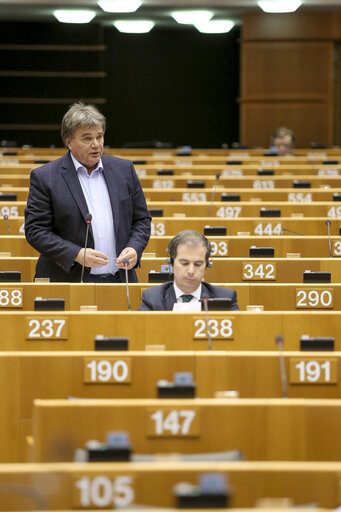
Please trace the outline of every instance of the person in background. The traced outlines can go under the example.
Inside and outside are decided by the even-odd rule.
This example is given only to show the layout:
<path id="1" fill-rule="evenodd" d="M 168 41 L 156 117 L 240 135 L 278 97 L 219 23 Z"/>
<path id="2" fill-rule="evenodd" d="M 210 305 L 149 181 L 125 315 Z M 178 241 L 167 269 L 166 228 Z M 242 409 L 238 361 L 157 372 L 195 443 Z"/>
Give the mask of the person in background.
<path id="1" fill-rule="evenodd" d="M 69 151 L 63 156 L 31 171 L 29 192 L 25 214 L 25 235 L 27 240 L 40 254 L 36 267 L 36 277 L 46 277 L 55 282 L 79 282 L 83 273 L 85 282 L 121 282 L 125 280 L 125 267 L 128 267 L 129 281 L 136 282 L 137 278 L 134 268 L 140 263 L 140 259 L 150 237 L 150 225 L 151 219 L 140 183 L 133 166 L 132 162 L 103 154 L 106 120 L 96 107 L 79 102 L 72 105 L 63 117 L 61 129 L 62 140 Z M 87 249 L 85 253 L 85 243 L 87 222 L 89 226 Z M 83 261 L 85 266 L 82 273 Z"/>
<path id="2" fill-rule="evenodd" d="M 271 138 L 271 143 L 270 152 L 275 155 L 282 156 L 287 156 L 292 154 L 292 151 L 295 146 L 295 135 L 293 131 L 285 127 L 278 127 L 275 131 Z"/>
<path id="3" fill-rule="evenodd" d="M 203 277 L 208 264 L 211 251 L 211 247 L 210 243 L 205 236 L 196 231 L 190 230 L 185 230 L 178 233 L 169 243 L 168 250 L 170 261 L 173 267 L 174 281 L 151 287 L 143 291 L 142 297 L 142 301 L 139 307 L 139 311 L 156 310 L 172 310 L 175 303 L 194 301 L 199 302 L 203 297 L 212 298 L 228 298 L 232 300 L 231 305 L 231 310 L 239 310 L 236 291 L 231 289 L 212 285 L 203 281 Z"/>

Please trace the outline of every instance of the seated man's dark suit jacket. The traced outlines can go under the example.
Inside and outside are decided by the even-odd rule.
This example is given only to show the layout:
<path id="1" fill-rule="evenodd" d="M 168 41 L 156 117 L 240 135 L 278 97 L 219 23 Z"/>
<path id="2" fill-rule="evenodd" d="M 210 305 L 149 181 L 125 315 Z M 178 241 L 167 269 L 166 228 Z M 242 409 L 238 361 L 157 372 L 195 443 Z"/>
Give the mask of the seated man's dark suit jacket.
<path id="1" fill-rule="evenodd" d="M 174 289 L 173 282 L 165 283 L 164 284 L 151 287 L 145 290 L 142 295 L 142 301 L 138 309 L 141 311 L 154 310 L 173 310 L 173 306 L 176 301 L 176 297 Z M 232 298 L 231 310 L 239 310 L 236 291 L 231 289 L 218 286 L 214 286 L 202 281 L 201 298 L 207 297 L 208 298 Z"/>
<path id="2" fill-rule="evenodd" d="M 80 282 L 81 266 L 73 261 L 85 243 L 86 227 L 85 217 L 89 212 L 79 179 L 69 152 L 62 157 L 31 171 L 29 192 L 25 214 L 25 235 L 28 242 L 41 253 L 36 268 L 36 277 L 48 277 L 55 282 Z M 139 264 L 142 253 L 150 237 L 150 216 L 139 180 L 130 161 L 109 156 L 102 155 L 103 171 L 109 193 L 114 221 L 117 257 L 126 246 L 133 247 L 137 253 Z M 90 225 L 87 247 L 94 248 L 93 233 Z M 135 270 L 129 270 L 129 281 L 137 281 Z M 85 267 L 84 281 L 87 281 L 90 269 Z M 124 282 L 124 269 L 121 273 Z"/>

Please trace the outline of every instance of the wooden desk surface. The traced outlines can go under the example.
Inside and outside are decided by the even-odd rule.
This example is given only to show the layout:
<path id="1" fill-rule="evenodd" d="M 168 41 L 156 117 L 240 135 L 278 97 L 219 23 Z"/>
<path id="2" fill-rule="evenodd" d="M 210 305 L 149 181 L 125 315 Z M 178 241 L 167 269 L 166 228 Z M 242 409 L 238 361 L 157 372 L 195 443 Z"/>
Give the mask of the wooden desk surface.
<path id="1" fill-rule="evenodd" d="M 331 188 L 339 188 L 341 184 L 341 176 L 310 176 L 300 175 L 298 179 L 294 176 L 228 176 L 224 175 L 219 178 L 219 185 L 230 190 L 241 188 L 254 188 L 255 190 L 265 188 L 271 189 L 276 188 L 292 188 L 294 185 L 294 181 L 309 182 L 311 188 L 316 188 L 322 186 L 328 186 Z M 211 188 L 214 186 L 216 180 L 215 176 L 209 175 L 201 175 L 200 177 L 190 176 L 141 176 L 140 181 L 143 188 L 187 188 L 190 192 L 192 189 L 188 188 L 188 181 L 197 182 L 204 182 L 204 187 Z M 303 191 L 309 191 L 309 188 L 304 188 Z"/>
<path id="2" fill-rule="evenodd" d="M 262 211 L 271 210 L 280 210 L 280 217 L 292 217 L 301 215 L 304 217 L 322 217 L 323 219 L 341 217 L 341 207 L 335 202 L 290 202 L 284 201 L 270 202 L 244 202 L 228 203 L 216 200 L 212 204 L 208 201 L 204 202 L 162 201 L 148 201 L 148 209 L 152 209 L 162 210 L 163 216 L 168 217 L 181 214 L 188 217 L 204 217 L 211 216 L 213 221 L 217 218 L 234 218 L 253 217 L 260 218 L 262 215 Z"/>
<path id="3" fill-rule="evenodd" d="M 157 163 L 157 161 L 149 159 L 147 164 L 135 163 L 135 170 L 139 177 L 164 175 L 162 171 L 172 172 L 168 176 L 176 175 L 195 176 L 220 174 L 222 176 L 257 176 L 262 175 L 261 171 L 273 173 L 267 175 L 271 180 L 271 176 L 293 176 L 297 177 L 301 175 L 308 176 L 336 176 L 340 174 L 341 164 L 324 165 L 322 162 L 310 162 L 302 160 L 298 162 L 284 163 L 280 165 L 276 162 L 257 161 L 250 159 L 241 164 L 237 162 L 231 165 L 221 160 L 214 163 L 214 159 L 200 159 L 190 165 L 186 165 L 186 161 L 166 161 Z M 12 182 L 13 187 L 15 180 L 16 186 L 28 186 L 29 182 L 29 175 L 31 170 L 42 165 L 34 162 L 35 158 L 19 157 L 16 164 L 8 159 L 8 163 L 0 164 L 0 183 Z M 55 158 L 45 157 L 46 160 Z"/>
<path id="4" fill-rule="evenodd" d="M 251 246 L 262 247 L 273 247 L 275 252 L 275 257 L 287 257 L 287 254 L 298 254 L 302 257 L 319 257 L 324 258 L 329 257 L 329 239 L 327 235 L 323 236 L 301 236 L 297 235 L 285 236 L 235 235 L 223 236 L 210 236 L 206 236 L 212 245 L 212 258 L 229 257 L 249 257 L 249 251 Z M 173 236 L 159 236 L 153 235 L 150 239 L 144 253 L 151 254 L 155 256 L 160 257 L 167 255 L 166 250 Z M 341 256 L 341 236 L 331 236 L 332 255 L 335 257 Z M 0 236 L 0 248 L 3 240 L 7 242 L 7 237 Z"/>
<path id="5" fill-rule="evenodd" d="M 293 235 L 289 236 L 232 235 L 228 236 L 206 236 L 212 245 L 212 259 L 223 257 L 249 257 L 249 251 L 251 246 L 260 247 L 274 247 L 276 257 L 287 257 L 287 254 L 298 254 L 302 257 L 315 257 L 328 258 L 330 254 L 329 251 L 329 239 L 327 235 L 323 236 L 303 236 Z M 23 234 L 18 235 L 12 234 L 0 234 L 0 252 L 10 253 L 10 256 L 18 257 L 29 256 L 38 256 L 39 253 L 31 246 L 27 242 Z M 148 243 L 143 255 L 153 254 L 154 256 L 161 257 L 167 255 L 166 250 L 173 236 L 160 236 L 152 235 Z M 332 236 L 331 241 L 332 253 L 334 257 L 341 257 L 341 236 Z M 7 226 L 1 226 L 7 230 Z"/>
<path id="6" fill-rule="evenodd" d="M 35 491 L 48 510 L 86 509 L 90 506 L 98 509 L 99 488 L 107 489 L 105 500 L 101 500 L 101 506 L 111 507 L 119 504 L 123 505 L 116 490 L 117 485 L 122 486 L 125 505 L 142 504 L 159 507 L 164 506 L 168 507 L 176 505 L 173 494 L 173 486 L 182 481 L 197 485 L 202 472 L 219 472 L 225 474 L 233 492 L 230 503 L 231 507 L 253 507 L 256 501 L 263 497 L 290 497 L 296 506 L 316 502 L 321 507 L 335 509 L 340 502 L 340 488 L 339 483 L 341 468 L 340 462 L 251 462 L 229 463 L 218 462 L 204 463 L 199 462 L 189 463 L 164 461 L 152 463 L 104 463 L 82 464 L 66 463 L 26 464 L 5 464 L 0 466 L 0 484 L 8 488 L 8 494 L 3 495 L 0 504 L 0 511 L 20 510 L 27 506 L 27 496 L 9 494 L 17 485 L 26 486 Z"/>
<path id="7" fill-rule="evenodd" d="M 0 436 L 8 441 L 0 445 L 0 463 L 25 461 L 25 437 L 32 434 L 32 406 L 34 398 L 49 399 L 59 399 L 69 396 L 83 398 L 157 398 L 157 381 L 162 380 L 173 382 L 175 372 L 191 372 L 196 384 L 196 397 L 213 399 L 216 393 L 237 392 L 241 398 L 281 398 L 282 394 L 278 354 L 273 351 L 231 352 L 227 351 L 201 352 L 150 351 L 140 352 L 109 352 L 79 351 L 41 352 L 0 352 Z M 285 351 L 283 355 L 287 378 L 289 398 L 340 398 L 341 353 L 293 352 Z"/>
<path id="8" fill-rule="evenodd" d="M 205 279 L 210 282 L 223 283 L 229 283 L 246 282 L 254 280 L 261 281 L 274 281 L 280 283 L 296 283 L 303 282 L 303 274 L 306 270 L 315 271 L 324 271 L 331 272 L 331 283 L 341 283 L 341 268 L 337 258 L 220 258 L 216 258 L 213 264 L 212 268 L 207 269 L 205 273 Z M 0 271 L 21 271 L 21 281 L 26 282 L 33 282 L 37 257 L 13 257 L 7 258 L 0 258 Z M 167 258 L 157 258 L 143 256 L 141 262 L 141 267 L 136 271 L 139 282 L 144 283 L 148 283 L 148 275 L 150 271 L 161 271 L 161 266 L 166 264 Z"/>
<path id="9" fill-rule="evenodd" d="M 339 461 L 341 456 L 341 399 L 324 400 L 306 399 L 197 399 L 115 399 L 35 400 L 33 408 L 33 462 L 72 462 L 76 448 L 84 448 L 88 440 L 95 439 L 105 444 L 107 432 L 113 431 L 129 433 L 134 454 L 178 453 L 210 453 L 240 449 L 246 460 L 303 461 Z"/>
<path id="10" fill-rule="evenodd" d="M 265 281 L 281 283 L 296 283 L 303 282 L 303 276 L 305 271 L 317 272 L 318 271 L 326 271 L 331 273 L 331 283 L 341 283 L 341 267 L 337 258 L 238 258 L 225 258 L 221 257 L 214 260 L 211 268 L 206 269 L 204 279 L 209 282 L 235 283 L 240 282 L 261 281 Z M 141 262 L 141 267 L 136 270 L 139 282 L 148 282 L 149 276 L 149 272 L 155 271 L 160 272 L 167 262 L 167 258 L 148 257 L 143 256 Z"/>
<path id="11" fill-rule="evenodd" d="M 181 313 L 152 311 L 142 312 L 90 312 L 86 311 L 76 312 L 71 311 L 55 312 L 13 312 L 5 311 L 0 313 L 0 330 L 3 334 L 1 347 L 3 351 L 24 350 L 32 351 L 39 350 L 55 351 L 68 350 L 94 350 L 94 336 L 101 335 L 106 337 L 115 336 L 129 338 L 129 350 L 142 350 L 151 345 L 161 346 L 168 350 L 208 350 L 208 344 L 206 324 L 206 317 L 204 313 Z M 341 341 L 339 336 L 340 312 L 332 311 L 305 311 L 270 312 L 244 311 L 219 312 L 210 314 L 210 329 L 212 341 L 212 350 L 278 350 L 274 341 L 279 334 L 283 335 L 285 342 L 285 350 L 300 350 L 300 336 L 307 335 L 313 337 L 324 336 L 335 337 L 335 351 L 341 350 Z M 171 328 L 165 329 L 168 324 Z"/>
<path id="12" fill-rule="evenodd" d="M 231 235 L 235 236 L 239 233 L 262 236 L 290 236 L 294 235 L 317 236 L 326 236 L 327 232 L 327 228 L 325 222 L 325 216 L 321 216 L 305 218 L 299 217 L 271 217 L 267 218 L 259 217 L 243 217 L 239 218 L 227 217 L 188 217 L 179 215 L 168 217 L 154 217 L 151 226 L 151 232 L 152 236 L 173 236 L 182 229 L 188 229 L 188 225 L 197 230 L 203 233 L 205 226 L 224 226 L 227 230 L 227 235 Z M 17 214 L 26 206 L 23 204 L 12 202 L 0 207 L 0 214 L 2 210 L 2 215 L 9 215 L 14 207 L 13 215 L 8 219 L 12 235 L 24 235 L 24 220 L 23 216 Z M 331 235 L 335 236 L 339 236 L 340 216 L 341 211 L 335 210 L 336 217 L 329 216 L 331 221 Z M 8 235 L 8 225 L 3 219 L 0 223 L 0 235 Z M 223 208 L 227 208 L 226 203 L 224 203 Z M 338 208 L 336 202 L 334 208 Z"/>
<path id="13" fill-rule="evenodd" d="M 177 201 L 166 201 L 148 200 L 148 208 L 151 210 L 155 209 L 162 210 L 163 216 L 168 217 L 179 215 L 190 217 L 205 217 L 210 216 L 213 220 L 217 218 L 224 218 L 261 217 L 262 210 L 267 209 L 273 209 L 280 210 L 280 217 L 293 217 L 297 216 L 310 217 L 334 218 L 341 217 L 341 208 L 336 201 L 295 202 L 291 201 L 272 201 L 262 202 L 256 201 L 228 202 L 220 201 L 218 195 L 212 205 L 208 200 L 208 194 L 203 193 L 203 200 L 190 202 L 185 200 Z M 26 204 L 25 200 L 18 201 L 4 201 L 0 202 L 0 215 L 17 216 L 23 217 Z M 188 192 L 190 198 L 201 198 L 200 193 L 195 196 Z"/>
<path id="14" fill-rule="evenodd" d="M 326 188 L 295 189 L 291 187 L 278 189 L 270 188 L 240 188 L 234 189 L 231 193 L 240 196 L 240 201 L 282 201 L 299 202 L 322 201 L 333 201 L 333 194 L 339 189 Z M 144 193 L 147 200 L 160 201 L 173 201 L 196 202 L 210 201 L 212 196 L 213 188 L 199 189 L 177 188 L 159 188 L 163 185 L 168 185 L 164 182 L 157 188 L 143 187 Z M 222 194 L 230 191 L 228 188 L 217 186 L 214 196 L 216 200 L 223 200 Z M 230 201 L 225 204 L 237 206 L 239 201 Z"/>
<path id="15" fill-rule="evenodd" d="M 206 226 L 225 226 L 227 235 L 238 235 L 238 233 L 248 233 L 252 235 L 256 235 L 263 236 L 267 235 L 290 236 L 294 234 L 308 236 L 325 236 L 327 233 L 326 219 L 322 217 L 298 218 L 287 217 L 273 218 L 245 218 L 191 217 L 156 217 L 152 219 L 151 228 L 151 234 L 155 236 L 173 236 L 183 229 L 188 229 L 188 225 L 193 229 L 203 233 Z M 339 233 L 340 220 L 337 218 L 331 218 L 330 234 L 338 237 Z"/>
<path id="16" fill-rule="evenodd" d="M 44 299 L 53 298 L 64 298 L 66 311 L 79 311 L 84 306 L 96 307 L 98 311 L 128 311 L 126 284 L 62 283 L 0 283 L 0 311 L 33 311 L 35 298 L 40 297 Z M 262 305 L 265 311 L 313 310 L 332 310 L 337 311 L 341 310 L 341 283 L 325 284 L 317 284 L 262 282 L 248 281 L 250 282 L 225 284 L 211 283 L 234 289 L 237 293 L 237 299 L 240 310 L 245 311 L 248 306 Z M 128 286 L 132 311 L 137 311 L 140 304 L 143 290 L 148 287 L 157 286 L 157 284 L 145 283 L 133 283 Z"/>

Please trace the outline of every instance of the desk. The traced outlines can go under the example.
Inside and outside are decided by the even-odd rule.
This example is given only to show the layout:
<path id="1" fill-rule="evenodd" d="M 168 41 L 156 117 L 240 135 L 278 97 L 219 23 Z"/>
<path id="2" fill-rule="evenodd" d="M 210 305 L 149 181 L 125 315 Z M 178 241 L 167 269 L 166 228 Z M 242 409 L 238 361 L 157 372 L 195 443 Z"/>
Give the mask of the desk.
<path id="1" fill-rule="evenodd" d="M 29 176 L 30 168 L 22 167 L 18 169 L 16 167 L 13 169 L 12 167 L 8 169 L 9 172 L 7 173 L 7 169 L 3 169 L 3 165 L 0 172 L 0 192 L 2 187 L 10 186 L 11 187 L 29 187 Z M 6 173 L 2 172 L 5 170 Z M 14 174 L 14 169 L 16 171 Z"/>
<path id="2" fill-rule="evenodd" d="M 85 311 L 79 312 L 70 311 L 58 312 L 12 312 L 6 311 L 0 313 L 0 330 L 3 334 L 1 343 L 2 351 L 34 351 L 93 350 L 95 335 L 129 337 L 129 350 L 145 350 L 146 345 L 162 345 L 167 350 L 191 350 L 206 351 L 208 347 L 206 327 L 206 317 L 204 313 L 196 314 L 152 311 L 142 312 L 89 312 Z M 212 350 L 265 350 L 276 351 L 275 337 L 281 333 L 285 341 L 284 350 L 299 350 L 301 336 L 306 334 L 312 337 L 325 336 L 335 337 L 335 351 L 341 350 L 340 327 L 340 312 L 332 311 L 297 311 L 275 312 L 238 311 L 210 313 L 210 320 L 212 343 Z"/>
<path id="3" fill-rule="evenodd" d="M 233 450 L 241 450 L 247 460 L 302 461 L 339 461 L 341 456 L 341 400 L 288 399 L 229 399 L 129 399 L 35 400 L 33 408 L 33 462 L 72 462 L 76 448 L 83 448 L 88 440 L 93 438 L 105 443 L 107 433 L 111 431 L 129 432 L 134 454 L 177 453 L 208 453 Z"/>
<path id="4" fill-rule="evenodd" d="M 237 257 L 242 258 L 249 257 L 249 250 L 251 246 L 262 247 L 274 247 L 276 257 L 286 257 L 288 253 L 293 253 L 300 254 L 301 257 L 312 257 L 329 258 L 329 240 L 327 235 L 323 236 L 300 236 L 296 235 L 286 236 L 231 235 L 227 236 L 206 236 L 212 245 L 212 258 L 229 257 Z M 159 236 L 155 235 L 151 237 L 145 250 L 145 254 L 152 254 L 158 257 L 168 256 L 166 250 L 173 236 Z M 341 256 L 341 237 L 337 236 L 331 236 L 332 253 L 334 257 Z M 3 239 L 0 235 L 0 247 Z"/>
<path id="5" fill-rule="evenodd" d="M 230 283 L 259 281 L 266 282 L 289 283 L 303 283 L 303 274 L 305 270 L 316 271 L 326 271 L 331 272 L 331 283 L 341 283 L 341 267 L 338 258 L 231 258 L 225 258 L 222 257 L 214 259 L 212 267 L 205 270 L 205 281 L 212 282 Z M 148 282 L 148 275 L 150 271 L 161 272 L 161 266 L 166 264 L 166 258 L 142 257 L 141 263 L 141 267 L 137 269 L 137 274 L 139 282 Z"/>
<path id="6" fill-rule="evenodd" d="M 338 259 L 322 258 L 222 258 L 216 258 L 212 268 L 206 270 L 205 279 L 210 282 L 223 283 L 227 283 L 246 282 L 254 279 L 263 281 L 267 280 L 285 283 L 295 282 L 293 283 L 303 282 L 303 273 L 305 270 L 316 271 L 331 271 L 331 283 L 341 283 L 341 269 Z M 26 282 L 33 281 L 35 273 L 36 257 L 12 257 L 0 259 L 0 271 L 21 271 L 21 281 Z M 141 263 L 141 267 L 137 269 L 138 280 L 147 284 L 149 271 L 161 271 L 161 265 L 166 264 L 166 258 L 158 258 L 142 257 Z M 262 264 L 262 276 L 257 277 L 256 270 Z M 251 265 L 251 267 L 246 267 L 246 265 Z"/>
<path id="7" fill-rule="evenodd" d="M 272 165 L 266 162 L 258 163 L 245 161 L 243 164 L 228 165 L 221 161 L 214 164 L 213 160 L 207 159 L 206 164 L 200 163 L 195 163 L 191 165 L 185 165 L 186 161 L 180 161 L 180 164 L 170 162 L 156 163 L 151 160 L 149 164 L 135 164 L 135 170 L 140 177 L 145 176 L 159 176 L 159 171 L 166 170 L 172 171 L 173 175 L 178 176 L 182 175 L 189 177 L 193 176 L 210 175 L 214 176 L 218 173 L 222 176 L 258 176 L 259 170 L 272 172 L 274 176 L 327 176 L 329 175 L 336 176 L 340 174 L 341 165 L 333 165 L 327 166 L 320 163 L 309 163 L 305 162 L 279 165 Z M 32 169 L 44 164 L 35 164 L 33 159 L 31 164 L 27 164 L 28 159 L 20 156 L 17 160 L 22 163 L 12 163 L 8 160 L 9 163 L 1 165 L 0 183 L 7 183 L 12 182 L 12 186 L 29 186 L 29 174 Z"/>
<path id="8" fill-rule="evenodd" d="M 161 209 L 165 217 L 170 217 L 180 213 L 188 217 L 211 217 L 213 221 L 217 218 L 226 218 L 261 217 L 261 210 L 269 210 L 271 209 L 280 210 L 281 217 L 292 217 L 300 215 L 304 217 L 323 217 L 323 219 L 341 217 L 341 207 L 335 202 L 312 202 L 308 203 L 304 202 L 257 202 L 222 202 L 216 201 L 212 203 L 208 202 L 160 201 L 148 201 L 148 209 Z"/>
<path id="9" fill-rule="evenodd" d="M 327 227 L 325 223 L 325 218 L 320 217 L 302 218 L 280 217 L 282 218 L 224 218 L 202 217 L 198 218 L 194 217 L 161 217 L 152 219 L 151 228 L 151 234 L 154 236 L 173 236 L 180 231 L 184 229 L 193 229 L 203 233 L 205 226 L 222 226 L 226 227 L 227 235 L 238 235 L 238 233 L 247 233 L 253 235 L 266 236 L 264 235 L 272 236 L 276 235 L 289 236 L 293 234 L 308 236 L 325 236 L 327 233 Z M 331 220 L 330 231 L 333 236 L 339 236 L 339 228 L 341 221 L 337 218 Z"/>
<path id="10" fill-rule="evenodd" d="M 153 163 L 150 159 L 148 164 L 135 164 L 135 170 L 139 176 L 157 176 L 164 175 L 158 171 L 166 170 L 173 172 L 167 176 L 185 176 L 191 178 L 191 176 L 213 175 L 220 174 L 220 176 L 255 176 L 262 175 L 259 171 L 269 171 L 273 174 L 266 175 L 270 180 L 272 176 L 293 176 L 298 177 L 302 175 L 307 176 L 322 176 L 331 175 L 335 176 L 340 174 L 340 165 L 325 165 L 317 163 L 314 164 L 301 161 L 297 163 L 278 165 L 274 161 L 272 165 L 265 161 L 258 162 L 245 160 L 242 164 L 237 163 L 230 165 L 221 161 L 214 163 L 214 159 L 207 159 L 205 163 L 193 162 L 192 165 L 185 165 L 185 162 L 173 163 L 169 162 Z"/>
<path id="11" fill-rule="evenodd" d="M 0 271 L 21 271 L 21 280 L 24 282 L 32 282 L 34 278 L 35 274 L 35 270 L 36 264 L 38 257 L 8 257 L 4 258 L 0 258 Z M 13 283 L 16 285 L 19 283 Z"/>
<path id="12" fill-rule="evenodd" d="M 203 233 L 205 226 L 222 226 L 226 227 L 228 236 L 236 236 L 240 233 L 248 233 L 253 236 L 279 236 L 282 231 L 282 237 L 296 234 L 283 230 L 287 229 L 306 236 L 327 236 L 327 228 L 324 215 L 320 217 L 298 218 L 289 217 L 271 218 L 258 218 L 252 217 L 248 218 L 196 217 L 180 217 L 154 217 L 151 224 L 152 236 L 173 236 L 179 231 L 183 229 L 188 229 L 190 224 L 191 229 L 195 229 Z M 8 218 L 12 235 L 24 235 L 24 217 L 15 215 Z M 331 218 L 331 225 L 330 227 L 332 236 L 339 236 L 339 227 L 341 224 L 341 218 Z M 8 235 L 8 226 L 4 219 L 0 223 L 0 235 Z M 14 203 L 12 203 L 17 212 L 19 207 Z M 6 205 L 1 208 L 12 208 Z"/>
<path id="13" fill-rule="evenodd" d="M 35 297 L 50 298 L 64 298 L 66 311 L 79 311 L 82 306 L 96 306 L 98 311 L 128 311 L 126 284 L 104 284 L 50 283 L 0 283 L 0 311 L 32 311 L 34 307 L 34 301 Z M 251 281 L 243 283 L 216 284 L 236 290 L 239 308 L 245 311 L 248 305 L 263 305 L 265 311 L 284 311 L 300 309 L 319 310 L 341 310 L 341 283 L 328 284 L 278 283 L 268 282 L 264 283 Z M 133 283 L 128 286 L 132 311 L 137 311 L 141 301 L 142 292 L 146 287 L 157 286 L 156 284 L 138 283 Z"/>
<path id="14" fill-rule="evenodd" d="M 0 188 L 0 192 L 3 194 L 16 194 L 18 202 L 19 201 L 26 201 L 29 189 L 28 186 L 21 186 L 23 187 L 15 186 L 3 186 Z"/>
<path id="15" fill-rule="evenodd" d="M 115 491 L 118 484 L 123 485 L 126 506 L 136 504 L 147 504 L 148 506 L 165 507 L 175 506 L 173 488 L 175 484 L 185 481 L 197 485 L 200 474 L 204 472 L 221 472 L 225 474 L 233 491 L 230 507 L 253 507 L 256 501 L 264 496 L 276 498 L 286 496 L 293 499 L 295 506 L 315 502 L 321 507 L 334 509 L 340 504 L 340 489 L 339 482 L 341 470 L 341 463 L 331 462 L 242 462 L 238 463 L 208 462 L 185 463 L 165 461 L 153 463 L 120 463 L 110 464 L 106 463 L 80 464 L 65 463 L 27 464 L 5 464 L 0 466 L 0 484 L 8 486 L 8 492 L 14 491 L 15 486 L 28 486 L 39 494 L 47 510 L 88 509 L 89 505 L 98 509 L 98 486 L 94 478 L 100 477 L 105 489 L 109 490 L 107 500 L 101 504 L 109 508 L 122 503 Z M 0 511 L 11 511 L 23 510 L 28 503 L 32 506 L 32 500 L 28 501 L 27 497 L 3 494 L 0 504 Z M 81 504 L 88 492 L 91 497 L 87 505 Z M 97 493 L 90 492 L 96 486 Z"/>
<path id="16" fill-rule="evenodd" d="M 294 189 L 291 187 L 282 189 L 266 188 L 243 188 L 233 189 L 231 193 L 239 195 L 241 201 L 281 201 L 300 202 L 323 201 L 333 201 L 334 188 L 327 188 Z M 147 201 L 173 201 L 196 202 L 203 202 L 211 200 L 213 188 L 199 189 L 177 188 L 152 188 L 144 187 L 144 193 Z M 231 192 L 227 188 L 218 185 L 214 196 L 216 200 L 222 200 L 222 193 Z M 238 201 L 225 202 L 226 205 L 238 206 Z"/>
<path id="17" fill-rule="evenodd" d="M 230 190 L 238 188 L 270 189 L 285 188 L 292 188 L 295 180 L 297 180 L 294 175 L 289 177 L 285 176 L 259 176 L 252 178 L 248 176 L 225 176 L 219 177 L 219 183 L 220 187 L 224 187 Z M 141 176 L 140 181 L 143 188 L 186 188 L 189 180 L 194 181 L 204 182 L 204 187 L 211 188 L 214 186 L 216 180 L 215 176 L 209 175 L 201 175 L 200 177 L 190 176 Z M 341 176 L 308 176 L 300 175 L 298 181 L 309 181 L 311 188 L 317 188 L 323 186 L 328 186 L 331 188 L 339 188 L 341 185 Z M 309 188 L 300 189 L 307 192 Z M 193 189 L 187 189 L 190 191 Z"/>
<path id="18" fill-rule="evenodd" d="M 196 397 L 213 398 L 216 392 L 232 390 L 238 391 L 240 398 L 280 398 L 282 394 L 277 351 L 250 351 L 178 352 L 156 351 L 134 352 L 102 352 L 86 351 L 78 352 L 66 351 L 53 353 L 41 351 L 39 352 L 0 352 L 0 359 L 0 436 L 8 442 L 0 444 L 0 463 L 25 461 L 25 437 L 32 434 L 32 406 L 34 398 L 49 399 L 58 399 L 70 396 L 82 398 L 122 398 L 126 399 L 157 398 L 156 384 L 161 378 L 173 382 L 175 372 L 191 372 L 196 386 Z M 341 352 L 336 352 L 325 354 L 314 352 L 287 352 L 283 354 L 288 382 L 288 397 L 293 398 L 339 398 L 341 394 Z M 102 380 L 109 375 L 99 370 L 108 367 L 110 361 L 120 380 Z M 314 373 L 301 375 L 302 360 L 305 368 L 314 369 Z M 91 367 L 95 372 L 90 372 L 91 383 L 85 375 L 85 371 L 89 372 Z M 122 381 L 125 371 L 128 367 L 127 377 Z M 298 376 L 303 378 L 303 382 L 297 383 Z M 330 381 L 325 368 L 330 370 Z"/>

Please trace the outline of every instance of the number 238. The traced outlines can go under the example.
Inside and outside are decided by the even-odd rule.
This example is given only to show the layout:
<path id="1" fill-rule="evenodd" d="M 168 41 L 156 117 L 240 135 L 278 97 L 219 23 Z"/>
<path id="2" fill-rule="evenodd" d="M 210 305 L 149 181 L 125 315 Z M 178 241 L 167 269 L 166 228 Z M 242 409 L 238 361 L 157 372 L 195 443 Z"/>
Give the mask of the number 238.
<path id="1" fill-rule="evenodd" d="M 231 319 L 210 319 L 208 322 L 208 327 L 210 334 L 212 338 L 224 339 L 233 338 L 233 325 Z M 194 323 L 195 332 L 194 333 L 194 339 L 203 339 L 207 338 L 207 325 L 205 319 L 196 319 Z"/>

